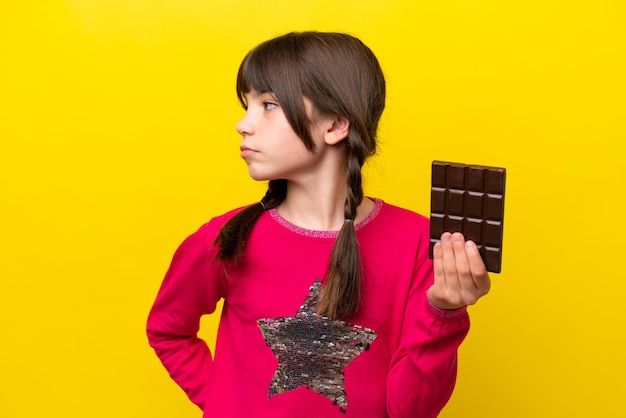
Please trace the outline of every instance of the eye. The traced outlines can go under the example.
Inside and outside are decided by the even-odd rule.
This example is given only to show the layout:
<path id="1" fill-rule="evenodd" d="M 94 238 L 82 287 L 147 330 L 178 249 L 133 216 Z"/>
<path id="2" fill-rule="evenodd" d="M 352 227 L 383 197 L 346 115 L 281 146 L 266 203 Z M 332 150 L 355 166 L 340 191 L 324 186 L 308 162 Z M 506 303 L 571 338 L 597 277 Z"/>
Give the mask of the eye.
<path id="1" fill-rule="evenodd" d="M 268 101 L 264 101 L 263 104 L 266 111 L 272 110 L 278 107 L 278 104 L 274 102 Z"/>

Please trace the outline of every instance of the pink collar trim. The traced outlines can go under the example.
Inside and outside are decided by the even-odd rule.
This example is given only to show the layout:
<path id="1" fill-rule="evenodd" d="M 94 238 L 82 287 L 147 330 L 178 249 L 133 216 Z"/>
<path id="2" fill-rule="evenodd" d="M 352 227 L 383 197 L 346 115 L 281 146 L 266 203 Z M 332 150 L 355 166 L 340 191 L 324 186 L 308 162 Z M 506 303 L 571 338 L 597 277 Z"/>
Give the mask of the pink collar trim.
<path id="1" fill-rule="evenodd" d="M 276 209 L 271 209 L 269 212 L 270 216 L 283 227 L 297 234 L 314 238 L 337 238 L 339 231 L 310 230 L 298 226 L 288 221 L 281 216 Z M 376 198 L 372 198 L 372 199 L 376 205 L 366 218 L 355 224 L 355 230 L 359 230 L 364 227 L 376 217 L 380 211 L 383 205 L 383 200 Z"/>

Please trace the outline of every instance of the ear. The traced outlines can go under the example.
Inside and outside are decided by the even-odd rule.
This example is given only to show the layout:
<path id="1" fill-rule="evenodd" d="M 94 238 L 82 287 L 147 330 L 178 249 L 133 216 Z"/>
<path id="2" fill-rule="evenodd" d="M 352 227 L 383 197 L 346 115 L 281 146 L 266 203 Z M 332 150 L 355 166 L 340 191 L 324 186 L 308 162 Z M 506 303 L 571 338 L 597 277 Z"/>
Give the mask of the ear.
<path id="1" fill-rule="evenodd" d="M 326 144 L 331 145 L 337 144 L 346 138 L 348 135 L 350 125 L 350 121 L 346 118 L 341 116 L 333 116 L 330 121 L 331 122 L 328 128 L 325 132 L 324 140 Z"/>

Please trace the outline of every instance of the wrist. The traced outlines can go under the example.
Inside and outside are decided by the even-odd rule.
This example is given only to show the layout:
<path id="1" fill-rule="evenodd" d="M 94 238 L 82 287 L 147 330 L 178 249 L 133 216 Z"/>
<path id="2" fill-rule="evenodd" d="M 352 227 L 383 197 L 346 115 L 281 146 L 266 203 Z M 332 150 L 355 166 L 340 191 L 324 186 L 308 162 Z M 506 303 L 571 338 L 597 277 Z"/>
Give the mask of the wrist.
<path id="1" fill-rule="evenodd" d="M 433 286 L 427 292 L 427 298 L 430 304 L 439 309 L 444 310 L 455 310 L 460 309 L 465 307 L 466 305 L 458 302 L 455 304 L 450 302 L 445 298 L 438 297 L 435 293 Z"/>

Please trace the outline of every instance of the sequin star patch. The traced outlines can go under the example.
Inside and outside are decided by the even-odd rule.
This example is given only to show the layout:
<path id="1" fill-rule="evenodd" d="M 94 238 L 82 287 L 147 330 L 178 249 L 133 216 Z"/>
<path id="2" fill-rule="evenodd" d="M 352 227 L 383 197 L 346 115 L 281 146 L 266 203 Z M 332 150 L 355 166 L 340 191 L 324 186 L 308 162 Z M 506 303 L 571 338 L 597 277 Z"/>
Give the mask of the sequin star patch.
<path id="1" fill-rule="evenodd" d="M 257 321 L 267 345 L 278 359 L 278 365 L 274 376 L 270 384 L 268 398 L 303 386 L 326 397 L 339 407 L 341 412 L 346 412 L 347 402 L 347 395 L 345 390 L 343 370 L 360 354 L 367 349 L 377 336 L 373 330 L 341 321 L 333 320 L 315 312 L 322 287 L 320 281 L 316 280 L 299 311 L 292 317 L 266 318 Z"/>

